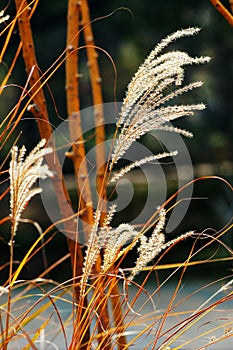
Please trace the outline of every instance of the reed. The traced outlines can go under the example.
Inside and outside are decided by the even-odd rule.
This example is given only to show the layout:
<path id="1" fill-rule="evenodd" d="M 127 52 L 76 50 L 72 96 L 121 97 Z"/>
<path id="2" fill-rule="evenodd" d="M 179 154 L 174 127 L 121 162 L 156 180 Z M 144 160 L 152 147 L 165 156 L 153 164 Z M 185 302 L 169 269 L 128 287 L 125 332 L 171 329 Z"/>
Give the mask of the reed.
<path id="1" fill-rule="evenodd" d="M 218 327 L 213 323 L 208 330 L 204 330 L 187 338 L 182 337 L 197 325 L 205 325 L 205 317 L 232 300 L 232 275 L 214 283 L 223 285 L 195 310 L 180 311 L 179 306 L 194 295 L 198 290 L 177 302 L 185 275 L 195 266 L 233 259 L 232 250 L 222 242 L 222 237 L 232 228 L 230 224 L 214 235 L 203 232 L 189 231 L 169 240 L 165 233 L 167 216 L 172 209 L 174 195 L 156 209 L 151 217 L 139 227 L 123 221 L 116 227 L 113 223 L 117 210 L 117 204 L 112 204 L 107 194 L 110 186 L 116 189 L 118 180 L 142 165 L 177 156 L 177 150 L 166 151 L 139 159 L 125 166 L 120 165 L 128 150 L 145 135 L 155 130 L 160 130 L 192 138 L 192 133 L 173 125 L 174 120 L 192 115 L 206 107 L 203 103 L 189 104 L 173 104 L 176 98 L 202 86 L 202 81 L 185 83 L 186 66 L 209 63 L 210 57 L 192 57 L 184 51 L 166 51 L 168 46 L 181 38 L 194 36 L 199 33 L 200 28 L 190 28 L 179 30 L 169 35 L 154 48 L 136 72 L 128 86 L 121 110 L 116 121 L 114 137 L 108 155 L 104 145 L 107 138 L 104 123 L 102 84 L 98 62 L 98 48 L 95 44 L 88 2 L 67 0 L 67 34 L 66 49 L 46 72 L 41 72 L 38 66 L 31 24 L 31 19 L 38 5 L 38 1 L 15 0 L 15 17 L 11 20 L 5 11 L 0 11 L 0 24 L 6 24 L 1 34 L 6 39 L 0 53 L 3 61 L 15 28 L 19 28 L 20 42 L 8 70 L 1 83 L 1 94 L 7 90 L 10 76 L 21 54 L 25 63 L 27 80 L 15 105 L 1 121 L 1 149 L 9 147 L 10 151 L 1 165 L 2 182 L 8 181 L 8 187 L 0 196 L 1 201 L 9 195 L 9 215 L 0 219 L 1 227 L 11 224 L 8 242 L 10 260 L 1 264 L 1 269 L 9 268 L 9 275 L 0 288 L 0 349 L 67 349 L 71 350 L 86 349 L 120 349 L 139 348 L 143 338 L 143 349 L 184 349 L 198 339 L 203 341 L 202 349 L 218 342 L 223 342 L 232 336 L 232 320 L 224 318 L 224 324 Z M 69 192 L 66 186 L 50 119 L 44 89 L 61 65 L 65 65 L 66 83 L 67 121 L 69 125 L 71 151 L 66 153 L 66 157 L 72 160 L 78 201 L 73 208 Z M 93 117 L 95 121 L 94 139 L 96 148 L 95 159 L 97 167 L 96 189 L 102 199 L 94 210 L 92 187 L 90 181 L 85 137 L 82 130 L 82 113 L 80 100 L 79 43 L 83 34 L 85 43 L 93 102 Z M 40 219 L 27 220 L 23 213 L 33 197 L 41 193 L 42 187 L 35 185 L 38 180 L 51 178 L 61 215 L 58 222 L 54 222 L 43 231 L 40 227 Z M 68 253 L 48 267 L 34 280 L 21 280 L 21 273 L 35 256 L 42 252 L 52 239 L 59 233 L 55 227 L 61 223 L 67 238 Z M 19 127 L 23 128 L 22 119 L 27 110 L 37 122 L 39 142 L 34 148 L 17 146 L 18 138 L 14 136 Z M 28 222 L 36 227 L 39 235 L 22 260 L 16 263 L 14 255 L 14 249 L 22 222 Z M 185 261 L 164 265 L 162 260 L 187 239 L 193 243 Z M 177 276 L 177 283 L 164 309 L 157 310 L 154 300 L 173 276 Z M 72 272 L 71 279 L 60 283 L 47 277 L 49 273 L 69 259 Z M 227 256 L 216 259 L 212 256 L 203 261 L 198 255 L 217 242 L 225 251 Z M 126 260 L 134 248 L 138 252 L 132 267 L 122 267 L 122 262 Z M 161 282 L 156 280 L 154 272 L 170 269 L 169 277 Z M 220 180 L 232 191 L 231 185 L 224 180 L 213 176 L 196 179 L 190 182 Z M 153 278 L 154 291 L 147 291 L 147 282 Z M 81 233 L 86 238 L 86 247 L 79 240 Z M 141 272 L 145 277 L 140 284 L 137 278 Z M 63 315 L 61 305 L 69 310 L 68 315 Z M 173 325 L 168 324 L 169 318 L 178 319 Z M 142 313 L 150 305 L 151 313 Z M 81 229 L 77 224 L 77 219 L 82 221 Z M 208 284 L 200 288 L 208 288 Z"/>

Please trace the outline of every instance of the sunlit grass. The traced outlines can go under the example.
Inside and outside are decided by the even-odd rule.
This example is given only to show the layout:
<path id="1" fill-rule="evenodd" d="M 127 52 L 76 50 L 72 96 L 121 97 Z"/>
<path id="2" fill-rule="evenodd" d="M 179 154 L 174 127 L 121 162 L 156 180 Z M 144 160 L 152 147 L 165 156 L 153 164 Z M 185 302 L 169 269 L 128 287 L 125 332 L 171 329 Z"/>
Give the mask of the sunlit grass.
<path id="1" fill-rule="evenodd" d="M 178 236 L 168 240 L 165 231 L 167 216 L 181 202 L 172 202 L 179 192 L 199 181 L 220 181 L 232 192 L 232 187 L 227 181 L 216 176 L 203 176 L 187 183 L 157 208 L 147 222 L 135 227 L 124 222 L 117 227 L 110 227 L 117 207 L 112 205 L 106 214 L 100 204 L 95 212 L 91 205 L 82 201 L 82 191 L 86 191 L 90 197 L 87 170 L 83 171 L 80 181 L 83 187 L 77 189 L 78 211 L 63 211 L 67 206 L 59 195 L 61 191 L 65 192 L 66 202 L 71 203 L 53 141 L 51 137 L 53 130 L 44 101 L 43 89 L 47 87 L 53 100 L 53 96 L 48 81 L 63 64 L 70 70 L 73 56 L 79 54 L 79 47 L 71 45 L 83 31 L 87 42 L 83 49 L 87 49 L 95 67 L 97 56 L 93 39 L 88 38 L 88 8 L 85 0 L 80 6 L 87 23 L 74 31 L 69 18 L 71 43 L 44 74 L 38 69 L 33 45 L 29 46 L 30 54 L 25 49 L 28 42 L 33 42 L 30 21 L 39 1 L 32 1 L 28 6 L 23 2 L 16 0 L 17 13 L 1 32 L 5 40 L 1 52 L 1 62 L 3 62 L 18 20 L 22 40 L 2 80 L 0 93 L 7 93 L 9 87 L 20 90 L 19 97 L 0 122 L 1 151 L 6 150 L 0 168 L 1 183 L 7 187 L 0 194 L 1 202 L 10 196 L 8 215 L 0 218 L 1 228 L 5 230 L 8 224 L 12 225 L 7 240 L 1 236 L 2 242 L 9 251 L 9 260 L 1 262 L 0 269 L 9 271 L 0 288 L 0 346 L 1 350 L 20 349 L 57 349 L 61 350 L 92 349 L 106 350 L 143 349 L 169 350 L 194 348 L 201 350 L 215 346 L 225 346 L 233 334 L 233 318 L 229 315 L 233 310 L 232 271 L 223 271 L 221 278 L 209 277 L 193 286 L 193 268 L 207 266 L 212 271 L 225 262 L 231 263 L 233 259 L 232 249 L 225 242 L 225 237 L 231 233 L 232 227 L 231 221 L 219 230 L 208 229 L 201 231 L 179 232 Z M 112 173 L 114 167 L 126 152 L 133 142 L 151 130 L 160 129 L 190 137 L 191 132 L 166 124 L 174 119 L 190 115 L 205 108 L 205 104 L 177 105 L 166 105 L 171 99 L 201 86 L 203 82 L 196 82 L 181 86 L 184 78 L 184 66 L 209 62 L 209 57 L 192 58 L 184 52 L 176 51 L 160 54 L 168 44 L 181 37 L 197 34 L 198 28 L 191 28 L 173 33 L 158 44 L 134 76 L 129 86 L 118 121 L 109 160 L 103 172 L 98 172 L 98 189 L 106 200 L 107 185 L 117 180 L 136 167 L 163 157 L 176 156 L 177 152 L 165 152 L 139 160 Z M 40 228 L 40 218 L 28 219 L 22 218 L 23 211 L 30 203 L 31 198 L 41 191 L 40 187 L 32 188 L 37 178 L 52 177 L 57 198 L 60 205 L 61 219 L 44 229 Z M 69 252 L 44 269 L 36 278 L 21 279 L 32 259 L 43 255 L 50 241 L 59 233 L 55 227 L 63 223 L 66 232 L 73 236 L 67 238 Z M 41 142 L 26 156 L 26 147 L 17 148 L 23 126 L 22 120 L 27 110 L 38 123 Z M 14 248 L 17 243 L 18 228 L 24 222 L 37 228 L 38 236 L 19 262 L 15 260 Z M 72 139 L 69 156 L 77 173 L 85 159 L 85 139 Z M 27 70 L 26 82 L 20 86 L 9 83 L 10 76 L 14 79 L 13 72 L 22 50 Z M 61 270 L 62 263 L 70 258 L 71 279 L 61 282 L 48 278 L 49 274 Z M 188 241 L 186 258 L 170 263 L 166 261 Z M 84 218 L 83 230 L 87 238 L 85 248 L 77 239 L 77 219 Z M 102 92 L 95 86 L 101 83 L 101 78 L 91 71 L 92 88 Z M 135 248 L 135 259 L 133 267 L 125 267 L 124 263 Z M 80 101 L 78 95 L 73 98 L 67 88 L 66 93 L 71 100 L 71 107 Z M 76 120 L 76 126 L 81 127 L 79 111 L 68 116 Z M 103 130 L 96 128 L 96 145 L 104 136 Z M 222 257 L 216 256 L 216 245 L 221 249 Z M 2 13 L 0 23 L 10 19 Z M 51 143 L 46 149 L 44 138 Z M 49 165 L 41 165 L 44 157 Z M 23 31 L 26 22 L 28 30 Z M 76 5 L 70 0 L 69 5 Z M 95 110 L 96 117 L 100 111 Z"/>

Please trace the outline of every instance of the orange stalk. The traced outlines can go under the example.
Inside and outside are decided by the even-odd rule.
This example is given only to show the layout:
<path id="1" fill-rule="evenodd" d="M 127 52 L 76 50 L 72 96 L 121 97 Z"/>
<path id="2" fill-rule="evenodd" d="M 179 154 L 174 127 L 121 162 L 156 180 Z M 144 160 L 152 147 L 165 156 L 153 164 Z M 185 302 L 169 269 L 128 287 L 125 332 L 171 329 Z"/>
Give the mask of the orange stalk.
<path id="1" fill-rule="evenodd" d="M 233 0 L 229 0 L 229 2 L 231 9 L 232 14 L 233 12 Z"/>
<path id="2" fill-rule="evenodd" d="M 68 153 L 68 156 L 72 159 L 74 167 L 77 192 L 79 197 L 79 207 L 82 211 L 80 218 L 82 221 L 87 241 L 89 234 L 89 225 L 92 225 L 93 221 L 93 212 L 91 192 L 88 176 L 88 171 L 85 159 L 85 148 L 82 133 L 79 93 L 78 78 L 78 65 L 79 19 L 80 15 L 78 2 L 74 0 L 69 0 L 68 3 L 67 28 L 67 48 L 65 65 L 66 71 L 66 94 L 68 118 L 70 136 L 72 141 L 72 152 Z M 79 321 L 83 314 L 86 306 L 86 301 L 83 299 L 83 305 L 78 306 L 72 342 L 70 348 L 75 348 L 79 346 L 83 349 L 85 349 L 90 337 L 89 324 L 86 328 L 80 345 L 76 334 L 79 327 Z M 73 270 L 73 277 L 82 275 L 82 268 L 79 270 Z M 78 251 L 74 258 L 80 260 Z M 76 301 L 78 305 L 80 302 L 79 297 Z"/>
<path id="3" fill-rule="evenodd" d="M 93 213 L 91 191 L 89 182 L 87 165 L 85 159 L 85 152 L 84 141 L 82 135 L 79 94 L 78 81 L 78 41 L 79 37 L 78 33 L 79 15 L 79 7 L 77 1 L 71 0 L 68 3 L 68 13 L 67 36 L 67 45 L 66 68 L 66 86 L 67 108 L 69 119 L 69 127 L 72 144 L 72 152 L 67 155 L 72 158 L 73 161 L 76 179 L 76 185 L 79 196 L 80 203 L 79 206 L 81 210 L 85 209 L 80 217 L 83 221 L 87 239 L 88 239 L 88 226 L 85 226 L 85 222 L 91 226 L 93 222 Z"/>
<path id="4" fill-rule="evenodd" d="M 4 87 L 7 83 L 11 75 L 17 60 L 20 53 L 22 47 L 22 43 L 20 43 L 15 54 L 7 73 L 2 82 L 0 86 L 0 95 L 2 94 Z"/>
<path id="5" fill-rule="evenodd" d="M 212 4 L 217 10 L 227 21 L 232 27 L 233 25 L 233 16 L 222 4 L 219 0 L 210 0 L 210 1 Z M 230 0 L 231 8 L 233 8 L 233 2 L 231 1 Z"/>
<path id="6" fill-rule="evenodd" d="M 118 350 L 124 350 L 127 343 L 126 338 L 123 334 L 126 327 L 124 325 L 124 320 L 125 316 L 124 315 L 123 317 L 121 300 L 119 294 L 119 290 L 116 277 L 111 277 L 111 287 L 110 285 L 111 292 L 113 296 L 111 298 L 111 304 L 116 331 L 117 332 L 122 335 L 119 336 L 118 343 Z"/>
<path id="7" fill-rule="evenodd" d="M 102 81 L 99 68 L 98 61 L 98 53 L 96 49 L 95 45 L 90 16 L 88 2 L 87 0 L 83 0 L 80 4 L 80 9 L 82 16 L 82 23 L 87 55 L 87 64 L 89 69 L 93 101 L 94 110 L 95 126 L 96 124 L 95 132 L 96 156 L 96 164 L 97 172 L 96 181 L 97 193 L 101 198 L 105 199 L 106 189 L 106 183 L 105 179 L 106 175 L 105 158 L 105 148 L 104 144 L 105 138 L 104 117 L 103 108 L 102 85 Z M 102 212 L 106 212 L 106 207 L 102 202 L 100 209 Z M 102 216 L 101 223 L 103 220 Z"/>

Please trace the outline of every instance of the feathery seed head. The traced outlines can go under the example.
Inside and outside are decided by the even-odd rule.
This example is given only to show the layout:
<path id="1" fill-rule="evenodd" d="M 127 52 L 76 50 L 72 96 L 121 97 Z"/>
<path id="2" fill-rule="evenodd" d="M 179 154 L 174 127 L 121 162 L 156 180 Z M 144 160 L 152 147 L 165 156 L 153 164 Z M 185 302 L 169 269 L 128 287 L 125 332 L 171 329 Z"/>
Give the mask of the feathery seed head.
<path id="1" fill-rule="evenodd" d="M 163 248 L 165 241 L 165 236 L 162 232 L 165 226 L 165 222 L 166 212 L 164 209 L 161 209 L 159 215 L 159 219 L 150 237 L 148 238 L 144 235 L 143 234 L 140 238 L 140 246 L 138 247 L 138 251 L 139 255 L 137 259 L 134 267 L 129 278 L 131 280 L 140 272 L 143 267 L 144 267 L 160 253 Z"/>
<path id="2" fill-rule="evenodd" d="M 26 148 L 24 145 L 19 151 L 17 146 L 14 146 L 11 151 L 11 160 L 9 169 L 10 185 L 10 215 L 12 219 L 12 236 L 15 236 L 20 218 L 23 211 L 32 197 L 41 192 L 43 190 L 40 188 L 31 188 L 39 178 L 44 179 L 48 177 L 52 177 L 53 175 L 46 164 L 42 165 L 43 157 L 47 154 L 52 152 L 52 148 L 42 148 L 45 146 L 46 140 L 43 138 L 25 159 Z"/>
<path id="3" fill-rule="evenodd" d="M 191 57 L 186 52 L 178 51 L 173 51 L 161 54 L 161 51 L 172 42 L 182 37 L 189 36 L 197 34 L 200 30 L 199 28 L 189 28 L 175 32 L 164 39 L 155 47 L 135 74 L 128 86 L 127 92 L 123 104 L 118 123 L 121 128 L 120 134 L 114 145 L 110 167 L 111 170 L 113 166 L 122 157 L 136 139 L 153 130 L 163 130 L 176 132 L 189 137 L 193 135 L 190 132 L 168 125 L 169 121 L 186 116 L 193 115 L 195 111 L 203 110 L 205 107 L 203 103 L 188 105 L 170 106 L 164 105 L 170 100 L 184 93 L 201 86 L 203 82 L 194 82 L 190 84 L 182 86 L 185 74 L 185 68 L 187 65 L 208 63 L 210 59 L 209 57 Z M 174 91 L 168 93 L 168 88 L 174 86 Z"/>
<path id="4" fill-rule="evenodd" d="M 133 226 L 132 226 L 128 224 L 120 224 L 116 229 L 112 229 L 109 233 L 106 246 L 105 248 L 103 262 L 102 271 L 104 271 L 108 270 L 111 266 L 117 259 L 121 250 L 121 248 L 136 236 L 138 235 L 138 232 L 134 230 Z"/>
<path id="5" fill-rule="evenodd" d="M 184 239 L 193 235 L 193 231 L 190 231 L 184 234 L 183 234 L 176 238 L 165 243 L 165 235 L 161 232 L 164 230 L 165 224 L 166 213 L 164 209 L 161 209 L 159 215 L 159 219 L 152 233 L 152 235 L 148 238 L 143 235 L 140 238 L 140 246 L 138 247 L 138 251 L 139 255 L 137 259 L 134 267 L 129 277 L 129 280 L 132 281 L 137 274 L 151 261 L 163 250 L 167 249 L 170 246 Z"/>
<path id="6" fill-rule="evenodd" d="M 11 17 L 9 15 L 5 15 L 5 12 L 6 11 L 2 10 L 0 12 L 0 24 L 5 22 Z"/>

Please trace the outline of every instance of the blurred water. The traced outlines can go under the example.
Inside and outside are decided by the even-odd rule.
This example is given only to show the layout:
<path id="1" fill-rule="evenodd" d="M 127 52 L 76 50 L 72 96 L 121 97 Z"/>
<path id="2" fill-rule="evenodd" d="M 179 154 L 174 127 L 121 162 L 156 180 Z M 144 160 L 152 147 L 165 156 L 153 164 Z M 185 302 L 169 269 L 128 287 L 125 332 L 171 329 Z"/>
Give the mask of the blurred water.
<path id="1" fill-rule="evenodd" d="M 179 336 L 168 345 L 167 349 L 180 349 L 184 350 L 201 349 L 203 350 L 205 345 L 209 344 L 208 349 L 217 350 L 231 350 L 232 348 L 233 300 L 233 296 L 229 297 L 229 300 L 214 307 L 211 311 L 198 315 L 198 310 L 225 298 L 230 291 L 231 285 L 221 290 L 225 282 L 215 284 L 208 286 L 206 281 L 197 280 L 181 285 L 175 298 L 174 297 L 175 290 L 177 285 L 174 283 L 167 283 L 157 292 L 155 282 L 150 281 L 145 290 L 131 307 L 125 321 L 126 323 L 130 320 L 133 321 L 133 326 L 128 327 L 126 332 L 128 341 L 133 341 L 130 348 L 135 350 L 148 349 L 159 349 L 163 341 L 174 338 L 178 334 L 176 330 L 180 329 Z M 58 293 L 51 293 L 50 297 L 54 302 L 61 318 L 64 323 L 64 333 L 62 331 L 61 323 L 54 306 L 50 305 L 42 314 L 38 314 L 37 318 L 26 324 L 20 333 L 26 332 L 32 338 L 38 328 L 44 324 L 46 318 L 50 317 L 49 322 L 34 343 L 38 350 L 50 350 L 55 349 L 66 350 L 72 336 L 72 321 L 71 317 L 72 309 L 72 296 L 70 292 L 58 297 Z M 13 317 L 17 317 L 22 311 L 29 310 L 30 306 L 41 298 L 41 294 L 38 290 L 34 289 L 32 294 L 31 290 L 26 296 L 19 298 L 12 309 Z M 24 338 L 12 340 L 7 350 L 12 350 L 23 349 L 28 343 L 25 337 Z M 129 296 L 128 303 L 131 303 L 137 293 L 138 288 L 132 284 L 129 288 Z M 139 335 L 142 330 L 150 325 L 153 325 L 146 334 L 140 336 L 133 342 L 134 337 Z M 33 311 L 46 304 L 50 299 L 46 298 L 33 308 Z M 213 342 L 218 338 L 226 335 L 230 336 L 218 343 Z M 153 348 L 155 338 L 158 337 L 158 341 Z M 1 296 L 1 305 L 3 300 L 7 296 Z M 198 291 L 202 286 L 206 286 L 205 288 Z M 125 309 L 129 307 L 125 302 Z M 48 291 L 52 286 L 48 286 Z M 65 323 L 69 319 L 69 324 Z M 95 343 L 92 348 L 95 349 Z M 168 306 L 170 309 L 168 313 Z"/>

